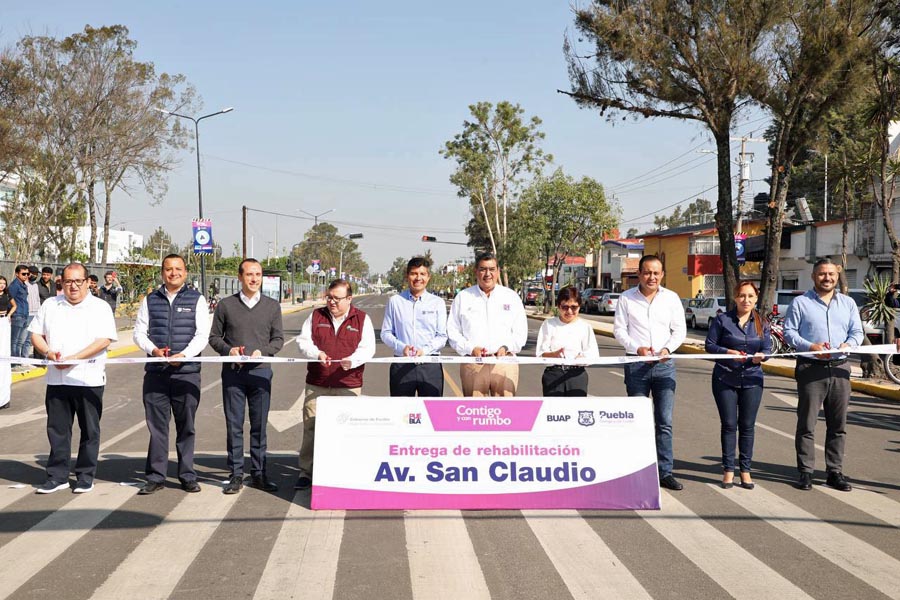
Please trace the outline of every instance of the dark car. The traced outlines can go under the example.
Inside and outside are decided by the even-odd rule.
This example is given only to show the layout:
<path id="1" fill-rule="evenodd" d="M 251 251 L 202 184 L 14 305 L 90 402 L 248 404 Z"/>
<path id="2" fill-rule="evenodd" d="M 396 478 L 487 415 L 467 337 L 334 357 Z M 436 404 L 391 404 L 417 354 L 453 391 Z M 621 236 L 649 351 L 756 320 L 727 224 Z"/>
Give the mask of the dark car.
<path id="1" fill-rule="evenodd" d="M 541 301 L 543 292 L 542 288 L 535 287 L 527 288 L 524 297 L 524 305 L 535 305 Z"/>
<path id="2" fill-rule="evenodd" d="M 587 288 L 582 293 L 582 299 L 583 303 L 582 310 L 585 314 L 590 313 L 599 313 L 599 303 L 603 295 L 610 292 L 612 290 L 596 288 Z"/>

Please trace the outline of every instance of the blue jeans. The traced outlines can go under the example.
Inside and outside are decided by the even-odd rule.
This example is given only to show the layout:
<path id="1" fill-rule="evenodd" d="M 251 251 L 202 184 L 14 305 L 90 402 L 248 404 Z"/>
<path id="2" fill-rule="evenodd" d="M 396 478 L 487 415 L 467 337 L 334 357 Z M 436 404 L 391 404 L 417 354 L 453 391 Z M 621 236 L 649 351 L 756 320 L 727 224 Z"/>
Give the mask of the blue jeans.
<path id="1" fill-rule="evenodd" d="M 625 365 L 625 379 L 626 389 L 629 396 L 639 396 L 652 397 L 654 410 L 655 434 L 658 467 L 660 478 L 664 478 L 672 473 L 674 461 L 672 426 L 676 384 L 674 361 L 650 363 L 633 363 Z"/>
<path id="2" fill-rule="evenodd" d="M 735 463 L 735 445 L 737 436 L 740 471 L 750 472 L 753 451 L 755 423 L 763 391 L 761 386 L 745 388 L 735 388 L 713 379 L 712 390 L 718 410 L 721 422 L 722 465 L 724 471 L 734 471 Z"/>
<path id="3" fill-rule="evenodd" d="M 20 317 L 17 311 L 12 317 L 11 322 L 11 357 L 24 357 L 23 351 L 29 334 L 27 329 L 31 319 L 28 315 Z M 30 347 L 30 340 L 28 344 Z"/>

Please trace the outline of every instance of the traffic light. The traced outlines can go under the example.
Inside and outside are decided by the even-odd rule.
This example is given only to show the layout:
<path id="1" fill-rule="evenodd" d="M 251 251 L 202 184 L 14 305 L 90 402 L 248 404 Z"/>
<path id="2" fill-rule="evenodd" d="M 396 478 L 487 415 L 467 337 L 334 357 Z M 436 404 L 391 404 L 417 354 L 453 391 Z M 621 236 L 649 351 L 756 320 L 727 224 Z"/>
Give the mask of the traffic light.
<path id="1" fill-rule="evenodd" d="M 422 241 L 425 242 L 437 242 L 436 237 L 432 236 L 424 235 L 422 237 Z"/>

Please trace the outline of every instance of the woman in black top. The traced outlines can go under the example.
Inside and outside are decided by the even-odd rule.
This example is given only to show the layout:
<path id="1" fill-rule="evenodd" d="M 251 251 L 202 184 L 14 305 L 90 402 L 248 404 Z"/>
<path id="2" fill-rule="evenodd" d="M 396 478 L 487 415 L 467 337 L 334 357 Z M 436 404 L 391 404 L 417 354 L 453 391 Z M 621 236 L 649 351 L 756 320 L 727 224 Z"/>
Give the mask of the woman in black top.
<path id="1" fill-rule="evenodd" d="M 719 315 L 712 321 L 705 343 L 706 352 L 714 354 L 731 354 L 737 357 L 733 360 L 717 360 L 712 376 L 712 389 L 721 421 L 721 435 L 723 475 L 722 488 L 733 488 L 736 433 L 739 450 L 740 487 L 753 490 L 754 485 L 750 473 L 754 439 L 755 422 L 763 391 L 763 373 L 760 364 L 765 354 L 771 353 L 771 337 L 769 325 L 761 316 L 756 308 L 758 289 L 751 281 L 741 281 L 734 290 L 736 307 Z"/>
<path id="2" fill-rule="evenodd" d="M 8 283 L 5 277 L 0 276 L 0 356 L 9 357 L 11 353 L 11 327 L 9 318 L 16 310 L 16 303 L 8 291 Z M 0 410 L 10 408 L 10 402 L 11 364 L 3 361 L 0 365 Z"/>
<path id="3" fill-rule="evenodd" d="M 0 276 L 0 317 L 10 318 L 17 308 L 15 300 L 11 296 L 8 291 L 8 283 L 5 277 Z"/>

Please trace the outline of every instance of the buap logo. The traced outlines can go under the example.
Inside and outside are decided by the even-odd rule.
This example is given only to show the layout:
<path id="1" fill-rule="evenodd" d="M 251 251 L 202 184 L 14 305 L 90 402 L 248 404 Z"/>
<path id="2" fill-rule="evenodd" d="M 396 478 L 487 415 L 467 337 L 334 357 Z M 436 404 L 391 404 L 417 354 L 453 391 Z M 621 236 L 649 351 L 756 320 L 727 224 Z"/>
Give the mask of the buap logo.
<path id="1" fill-rule="evenodd" d="M 578 423 L 583 426 L 591 426 L 595 424 L 594 413 L 593 411 L 584 411 L 578 410 Z"/>

